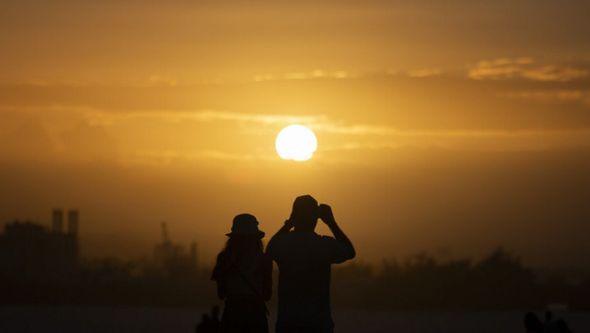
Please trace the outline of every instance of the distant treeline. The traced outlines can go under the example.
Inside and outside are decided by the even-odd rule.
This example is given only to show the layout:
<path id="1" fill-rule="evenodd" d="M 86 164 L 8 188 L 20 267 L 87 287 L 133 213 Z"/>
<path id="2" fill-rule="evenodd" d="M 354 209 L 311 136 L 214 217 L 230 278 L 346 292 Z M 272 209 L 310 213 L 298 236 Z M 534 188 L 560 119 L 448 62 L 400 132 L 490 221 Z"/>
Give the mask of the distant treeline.
<path id="1" fill-rule="evenodd" d="M 418 255 L 402 261 L 384 261 L 381 266 L 359 263 L 335 267 L 332 280 L 332 296 L 335 306 L 405 310 L 500 309 L 521 309 L 542 308 L 551 303 L 563 304 L 577 310 L 590 310 L 590 279 L 571 282 L 557 275 L 542 278 L 531 269 L 523 266 L 519 259 L 502 249 L 498 249 L 479 261 L 463 260 L 440 261 L 426 254 Z M 8 272 L 0 272 L 0 303 L 5 304 L 62 304 L 168 306 L 207 306 L 217 303 L 214 285 L 209 279 L 210 269 L 180 269 L 173 267 L 156 267 L 140 262 L 105 259 L 82 263 L 77 271 L 65 276 L 55 277 L 39 276 L 23 279 Z"/>
<path id="2" fill-rule="evenodd" d="M 524 266 L 518 258 L 500 248 L 479 261 L 463 260 L 438 261 L 426 254 L 417 255 L 401 262 L 395 261 L 384 261 L 380 269 L 364 264 L 352 264 L 335 270 L 333 276 L 333 299 L 338 305 L 370 308 L 374 307 L 401 310 L 450 310 L 457 309 L 492 310 L 544 308 L 548 305 L 566 306 L 573 309 L 590 309 L 590 280 L 589 276 L 576 282 L 568 281 L 567 277 L 557 273 L 543 276 Z"/>

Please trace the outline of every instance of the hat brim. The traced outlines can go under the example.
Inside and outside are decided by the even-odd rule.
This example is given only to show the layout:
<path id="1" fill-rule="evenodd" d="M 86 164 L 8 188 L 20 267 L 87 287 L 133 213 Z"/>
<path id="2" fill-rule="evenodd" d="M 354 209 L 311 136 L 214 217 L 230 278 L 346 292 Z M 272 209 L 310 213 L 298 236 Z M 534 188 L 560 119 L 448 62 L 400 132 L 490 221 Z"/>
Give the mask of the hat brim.
<path id="1" fill-rule="evenodd" d="M 226 236 L 230 237 L 235 236 L 255 236 L 259 238 L 263 238 L 265 235 L 265 233 L 261 231 L 259 231 L 255 233 L 247 233 L 231 232 L 226 234 Z"/>

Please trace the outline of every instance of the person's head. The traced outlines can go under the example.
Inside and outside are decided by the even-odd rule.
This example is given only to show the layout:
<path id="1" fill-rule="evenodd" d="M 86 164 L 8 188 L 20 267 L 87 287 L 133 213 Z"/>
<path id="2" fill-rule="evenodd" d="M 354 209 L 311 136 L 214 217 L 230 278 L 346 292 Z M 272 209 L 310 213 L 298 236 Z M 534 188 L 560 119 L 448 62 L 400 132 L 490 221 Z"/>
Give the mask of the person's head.
<path id="1" fill-rule="evenodd" d="M 234 217 L 230 234 L 226 234 L 229 238 L 226 244 L 225 250 L 238 257 L 245 253 L 258 252 L 262 253 L 263 248 L 262 239 L 264 237 L 265 233 L 258 229 L 258 222 L 255 216 L 248 214 L 240 214 Z"/>
<path id="2" fill-rule="evenodd" d="M 300 231 L 304 231 L 313 232 L 317 224 L 318 214 L 318 203 L 316 199 L 309 195 L 304 195 L 296 198 L 293 204 L 291 215 L 291 219 L 293 223 L 295 230 Z"/>
<path id="3" fill-rule="evenodd" d="M 553 316 L 552 312 L 548 310 L 548 311 L 545 312 L 545 321 L 547 322 L 551 322 L 553 318 Z"/>

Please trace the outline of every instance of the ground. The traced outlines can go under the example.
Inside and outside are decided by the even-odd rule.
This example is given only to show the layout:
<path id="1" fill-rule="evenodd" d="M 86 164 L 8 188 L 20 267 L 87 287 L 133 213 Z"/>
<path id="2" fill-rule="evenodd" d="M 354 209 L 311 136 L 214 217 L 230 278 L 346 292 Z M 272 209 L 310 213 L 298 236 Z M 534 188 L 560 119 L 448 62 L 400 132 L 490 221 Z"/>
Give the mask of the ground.
<path id="1" fill-rule="evenodd" d="M 139 332 L 145 333 L 166 332 L 194 332 L 194 327 L 200 317 L 202 309 L 191 308 L 83 307 L 3 307 L 0 311 L 0 332 L 22 333 L 27 332 L 107 332 L 111 333 L 122 332 L 128 333 Z M 407 313 L 395 312 L 372 312 L 361 310 L 337 309 L 335 315 L 337 333 L 360 332 L 444 333 L 499 332 L 509 333 L 524 332 L 522 325 L 522 312 L 433 312 L 425 313 L 411 312 Z M 590 313 L 562 313 L 557 315 L 566 319 L 575 332 L 590 332 Z"/>

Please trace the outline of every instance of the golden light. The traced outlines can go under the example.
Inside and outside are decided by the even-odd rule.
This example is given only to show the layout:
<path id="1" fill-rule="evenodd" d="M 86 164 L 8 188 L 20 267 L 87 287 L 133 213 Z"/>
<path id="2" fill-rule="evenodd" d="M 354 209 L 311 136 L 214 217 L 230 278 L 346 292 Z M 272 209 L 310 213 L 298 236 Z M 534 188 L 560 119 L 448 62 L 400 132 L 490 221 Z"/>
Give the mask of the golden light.
<path id="1" fill-rule="evenodd" d="M 317 138 L 311 129 L 302 125 L 294 124 L 295 125 L 290 125 L 282 129 L 277 136 L 275 142 L 275 147 L 278 154 L 282 159 L 297 161 L 305 161 L 310 159 L 313 155 L 317 148 Z"/>

